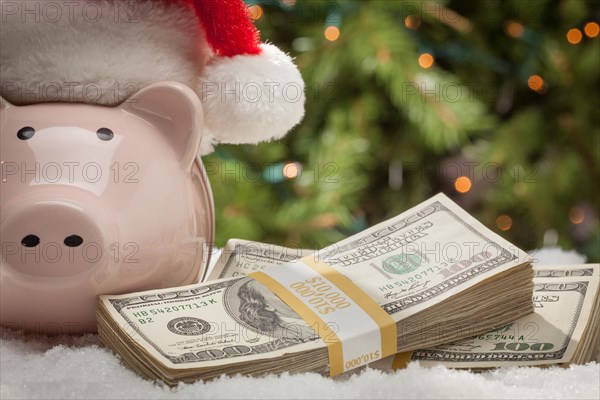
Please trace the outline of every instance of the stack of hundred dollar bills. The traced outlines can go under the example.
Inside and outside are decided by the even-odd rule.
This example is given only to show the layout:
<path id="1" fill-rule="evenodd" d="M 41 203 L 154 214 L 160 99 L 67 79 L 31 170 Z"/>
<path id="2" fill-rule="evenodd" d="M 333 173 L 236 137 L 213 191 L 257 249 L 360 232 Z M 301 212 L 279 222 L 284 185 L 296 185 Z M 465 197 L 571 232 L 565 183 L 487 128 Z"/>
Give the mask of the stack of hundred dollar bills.
<path id="1" fill-rule="evenodd" d="M 540 366 L 582 364 L 598 359 L 600 352 L 600 264 L 584 264 L 578 265 L 534 266 L 534 312 L 493 330 L 458 341 L 412 352 L 406 352 L 371 363 L 369 367 L 385 370 L 403 369 L 409 361 L 417 361 L 423 366 L 443 365 L 449 368 L 479 370 L 510 366 Z M 232 238 L 226 245 L 224 256 L 219 258 L 207 280 L 239 276 L 294 260 L 312 254 L 314 250 L 296 249 Z"/>
<path id="2" fill-rule="evenodd" d="M 101 342 L 121 356 L 122 362 L 146 378 L 162 380 L 170 385 L 217 377 L 223 374 L 261 375 L 266 373 L 297 372 L 330 373 L 327 345 L 291 307 L 263 285 L 245 274 L 272 268 L 282 268 L 307 257 L 320 260 L 348 278 L 383 309 L 396 323 L 396 347 L 399 354 L 418 354 L 417 349 L 431 349 L 446 343 L 453 343 L 503 327 L 533 312 L 533 270 L 527 254 L 488 229 L 443 195 L 439 194 L 419 205 L 391 219 L 318 251 L 291 249 L 253 242 L 229 241 L 206 282 L 177 288 L 155 290 L 121 295 L 104 295 L 99 298 L 97 316 Z M 495 351 L 526 351 L 516 338 L 507 341 Z M 541 343 L 528 348 L 546 352 L 549 346 Z M 553 284 L 561 286 L 561 278 L 555 278 Z M 543 291 L 539 297 L 554 295 Z"/>
<path id="3" fill-rule="evenodd" d="M 476 370 L 510 366 L 539 366 L 583 364 L 596 359 L 599 351 L 600 329 L 600 298 L 599 294 L 600 264 L 564 266 L 534 266 L 534 304 L 535 312 L 494 330 L 459 341 L 434 347 L 401 354 L 372 363 L 371 367 L 387 370 L 403 368 L 408 361 L 417 361 L 424 366 L 444 365 L 449 368 L 462 368 Z"/>

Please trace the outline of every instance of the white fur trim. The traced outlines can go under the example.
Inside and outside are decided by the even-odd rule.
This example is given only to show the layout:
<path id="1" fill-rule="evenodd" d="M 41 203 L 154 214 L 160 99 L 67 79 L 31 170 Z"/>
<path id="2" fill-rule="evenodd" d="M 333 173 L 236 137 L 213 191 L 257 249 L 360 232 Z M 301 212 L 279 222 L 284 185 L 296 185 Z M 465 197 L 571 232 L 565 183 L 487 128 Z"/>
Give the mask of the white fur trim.
<path id="1" fill-rule="evenodd" d="M 208 62 L 198 84 L 197 91 L 203 104 L 205 126 L 199 154 L 204 155 L 212 152 L 214 145 L 218 143 L 255 143 L 280 138 L 302 120 L 305 104 L 304 84 L 300 73 L 290 57 L 271 44 L 261 44 L 262 50 L 261 55 L 242 55 L 229 58 L 216 57 Z"/>
<path id="2" fill-rule="evenodd" d="M 0 94 L 13 104 L 24 104 L 53 101 L 82 102 L 107 105 L 117 105 L 135 92 L 152 83 L 160 81 L 176 81 L 193 87 L 211 53 L 195 15 L 186 5 L 175 2 L 171 5 L 158 1 L 112 1 L 51 2 L 34 1 L 2 1 L 0 68 L 1 83 Z"/>

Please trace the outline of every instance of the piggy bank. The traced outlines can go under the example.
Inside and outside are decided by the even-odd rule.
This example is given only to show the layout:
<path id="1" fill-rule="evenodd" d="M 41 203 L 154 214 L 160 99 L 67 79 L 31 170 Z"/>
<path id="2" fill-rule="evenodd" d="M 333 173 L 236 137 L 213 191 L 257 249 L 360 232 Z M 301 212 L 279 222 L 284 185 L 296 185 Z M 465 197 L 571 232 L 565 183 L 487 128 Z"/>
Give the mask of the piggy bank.
<path id="1" fill-rule="evenodd" d="M 211 191 L 202 163 L 196 155 L 200 143 L 203 123 L 201 103 L 196 94 L 184 85 L 172 82 L 162 82 L 146 87 L 117 107 L 69 103 L 47 103 L 15 107 L 2 99 L 0 122 L 0 155 L 2 178 L 0 195 L 1 215 L 0 322 L 10 328 L 53 335 L 96 331 L 95 309 L 98 295 L 126 293 L 191 284 L 201 279 L 208 263 L 214 231 L 214 214 Z"/>

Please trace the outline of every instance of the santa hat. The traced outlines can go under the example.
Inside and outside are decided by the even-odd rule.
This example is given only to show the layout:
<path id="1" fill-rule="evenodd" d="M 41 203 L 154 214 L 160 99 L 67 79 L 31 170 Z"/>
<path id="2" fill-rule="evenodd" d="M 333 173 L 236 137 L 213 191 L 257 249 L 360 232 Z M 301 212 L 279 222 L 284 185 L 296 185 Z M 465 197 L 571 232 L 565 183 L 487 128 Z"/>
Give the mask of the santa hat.
<path id="1" fill-rule="evenodd" d="M 81 102 L 103 105 L 118 105 L 143 87 L 162 81 L 177 81 L 193 87 L 203 103 L 205 124 L 199 154 L 208 154 L 216 143 L 255 143 L 281 137 L 301 120 L 304 112 L 304 84 L 297 68 L 290 57 L 273 45 L 260 43 L 259 34 L 249 17 L 247 8 L 242 0 L 93 0 L 69 2 L 0 1 L 1 11 L 0 34 L 2 38 L 0 57 L 0 96 L 17 105 L 56 101 Z"/>

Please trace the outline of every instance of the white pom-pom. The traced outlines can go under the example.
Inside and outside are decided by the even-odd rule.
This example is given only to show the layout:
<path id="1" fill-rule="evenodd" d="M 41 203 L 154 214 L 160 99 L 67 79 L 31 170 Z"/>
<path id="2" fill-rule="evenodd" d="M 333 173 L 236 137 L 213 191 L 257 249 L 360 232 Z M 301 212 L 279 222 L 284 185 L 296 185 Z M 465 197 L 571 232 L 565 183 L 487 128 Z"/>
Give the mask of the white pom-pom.
<path id="1" fill-rule="evenodd" d="M 280 138 L 302 120 L 305 104 L 304 84 L 300 73 L 290 57 L 273 45 L 261 44 L 262 52 L 258 55 L 240 55 L 229 58 L 217 57 L 209 61 L 199 82 L 197 90 L 204 107 L 204 124 L 203 137 L 199 152 L 201 156 L 213 151 L 214 144 L 223 143 L 256 143 Z"/>

